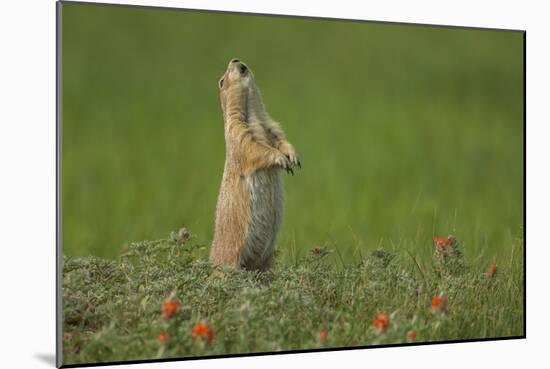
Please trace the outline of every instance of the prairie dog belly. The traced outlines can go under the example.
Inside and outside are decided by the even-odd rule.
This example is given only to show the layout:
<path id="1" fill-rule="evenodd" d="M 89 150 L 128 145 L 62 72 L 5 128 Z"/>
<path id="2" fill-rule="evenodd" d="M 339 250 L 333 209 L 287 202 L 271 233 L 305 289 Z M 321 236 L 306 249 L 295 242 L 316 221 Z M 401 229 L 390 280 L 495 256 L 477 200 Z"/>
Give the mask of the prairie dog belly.
<path id="1" fill-rule="evenodd" d="M 283 207 L 283 189 L 278 169 L 266 169 L 257 172 L 245 179 L 250 195 L 250 222 L 247 235 L 241 257 L 241 266 L 247 269 L 269 269 L 271 265 L 266 265 L 272 258 L 275 248 L 276 236 L 281 226 Z"/>

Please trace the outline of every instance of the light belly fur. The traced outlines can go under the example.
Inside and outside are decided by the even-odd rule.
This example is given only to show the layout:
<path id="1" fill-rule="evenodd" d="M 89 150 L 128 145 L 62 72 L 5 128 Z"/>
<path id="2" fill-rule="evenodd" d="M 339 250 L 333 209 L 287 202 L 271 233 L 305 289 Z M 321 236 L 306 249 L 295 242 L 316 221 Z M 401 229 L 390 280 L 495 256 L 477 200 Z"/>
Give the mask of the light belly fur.
<path id="1" fill-rule="evenodd" d="M 281 225 L 283 209 L 283 190 L 280 175 L 278 169 L 270 168 L 271 169 L 262 170 L 245 179 L 250 195 L 250 222 L 247 235 L 241 256 L 241 266 L 247 269 L 262 269 L 269 268 L 266 264 L 270 264 L 275 250 L 276 237 Z"/>

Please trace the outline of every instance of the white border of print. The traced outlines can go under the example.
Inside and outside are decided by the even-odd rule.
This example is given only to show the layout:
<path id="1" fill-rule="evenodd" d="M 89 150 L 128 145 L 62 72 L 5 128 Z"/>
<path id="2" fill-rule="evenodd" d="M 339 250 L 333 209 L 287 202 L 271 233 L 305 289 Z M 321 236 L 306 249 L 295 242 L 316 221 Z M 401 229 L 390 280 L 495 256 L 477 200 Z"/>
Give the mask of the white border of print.
<path id="1" fill-rule="evenodd" d="M 550 184 L 548 172 L 548 98 L 550 50 L 546 45 L 549 38 L 544 2 L 474 1 L 379 1 L 374 4 L 348 0 L 333 1 L 277 0 L 262 1 L 244 0 L 150 1 L 111 1 L 116 3 L 338 18 L 527 30 L 527 267 L 527 340 L 518 340 L 331 352 L 145 364 L 132 364 L 131 368 L 235 368 L 274 368 L 298 366 L 320 368 L 332 368 L 344 365 L 378 367 L 433 368 L 443 366 L 447 368 L 481 367 L 516 368 L 544 355 L 549 327 L 547 273 L 550 256 L 546 226 Z M 55 1 L 50 0 L 4 2 L 0 15 L 0 34 L 2 38 L 2 56 L 0 60 L 0 159 L 2 178 L 0 182 L 0 236 L 3 254 L 0 260 L 2 302 L 0 306 L 2 362 L 7 367 L 50 367 L 54 365 L 55 341 L 55 46 Z"/>

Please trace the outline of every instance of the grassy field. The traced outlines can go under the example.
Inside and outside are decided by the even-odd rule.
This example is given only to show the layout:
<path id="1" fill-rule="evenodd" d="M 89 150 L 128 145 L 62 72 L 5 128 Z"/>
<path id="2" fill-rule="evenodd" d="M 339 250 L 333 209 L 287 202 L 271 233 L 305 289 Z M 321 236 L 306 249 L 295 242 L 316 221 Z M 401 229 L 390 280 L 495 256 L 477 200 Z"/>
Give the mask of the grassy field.
<path id="1" fill-rule="evenodd" d="M 444 247 L 424 245 L 435 253 L 430 260 L 418 259 L 404 252 L 398 253 L 377 249 L 350 264 L 340 264 L 334 250 L 321 248 L 309 250 L 308 254 L 293 263 L 279 263 L 272 274 L 262 275 L 228 269 L 223 276 L 211 277 L 211 267 L 201 256 L 204 246 L 191 240 L 184 241 L 173 235 L 169 238 L 156 241 L 132 243 L 118 262 L 95 257 L 65 258 L 63 274 L 64 330 L 64 364 L 278 351 L 426 342 L 480 338 L 520 336 L 524 334 L 522 240 L 514 240 L 515 258 L 491 271 L 491 265 L 479 260 L 473 263 L 466 263 L 459 242 Z"/>
<path id="2" fill-rule="evenodd" d="M 252 67 L 271 116 L 280 121 L 303 161 L 303 170 L 294 177 L 285 177 L 285 219 L 278 243 L 282 260 L 291 261 L 316 246 L 337 248 L 346 260 L 353 260 L 359 250 L 396 246 L 429 256 L 426 246 L 436 234 L 454 233 L 461 238 L 468 256 L 507 261 L 511 255 L 510 243 L 523 225 L 523 172 L 522 33 L 266 17 L 65 4 L 63 10 L 63 245 L 65 254 L 72 256 L 93 255 L 115 259 L 128 242 L 159 237 L 186 224 L 208 245 L 212 239 L 215 207 L 225 157 L 222 119 L 216 84 L 231 57 L 239 57 Z"/>
<path id="3" fill-rule="evenodd" d="M 63 4 L 62 215 L 63 237 L 64 355 L 67 362 L 120 360 L 407 342 L 407 333 L 416 332 L 417 341 L 523 335 L 523 57 L 523 37 L 521 33 L 386 24 Z M 227 272 L 223 278 L 211 279 L 207 257 L 213 232 L 215 207 L 225 156 L 222 116 L 217 94 L 217 82 L 232 57 L 238 57 L 252 68 L 270 114 L 279 121 L 299 153 L 304 168 L 293 177 L 285 175 L 285 216 L 278 242 L 277 266 L 273 275 L 263 276 L 242 272 Z M 433 257 L 435 236 L 453 234 L 460 240 L 459 269 L 448 273 Z M 184 225 L 197 236 L 184 244 L 163 237 Z M 181 303 L 175 316 L 165 320 L 159 311 L 167 298 Z M 438 295 L 448 299 L 448 312 L 432 311 L 429 304 Z M 387 330 L 377 331 L 372 322 L 381 313 L 388 320 Z M 491 278 L 484 273 L 495 262 L 499 272 Z M 206 338 L 191 336 L 196 327 Z M 209 343 L 208 327 L 216 332 Z M 162 332 L 171 338 L 158 341 Z"/>

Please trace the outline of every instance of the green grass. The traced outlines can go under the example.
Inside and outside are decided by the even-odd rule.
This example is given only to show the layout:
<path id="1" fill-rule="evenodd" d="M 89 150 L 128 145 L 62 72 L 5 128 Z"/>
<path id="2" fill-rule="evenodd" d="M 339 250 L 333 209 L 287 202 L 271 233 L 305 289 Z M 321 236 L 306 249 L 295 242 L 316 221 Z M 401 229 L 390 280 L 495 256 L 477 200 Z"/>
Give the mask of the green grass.
<path id="1" fill-rule="evenodd" d="M 273 273 L 263 275 L 251 272 L 228 270 L 221 276 L 210 277 L 212 270 L 205 258 L 205 247 L 194 240 L 183 242 L 173 235 L 167 239 L 132 243 L 118 262 L 94 257 L 64 258 L 63 281 L 64 335 L 64 364 L 293 350 L 332 347 L 364 346 L 407 343 L 408 332 L 416 332 L 415 342 L 430 342 L 479 338 L 520 336 L 524 334 L 523 316 L 523 243 L 520 239 L 513 241 L 514 258 L 500 266 L 492 278 L 485 274 L 489 266 L 485 261 L 453 252 L 443 261 L 439 258 L 422 259 L 418 255 L 381 249 L 357 258 L 354 263 L 337 265 L 332 262 L 339 257 L 332 249 L 322 249 L 318 254 L 311 252 L 292 263 L 278 263 Z M 192 332 L 197 322 L 206 325 L 216 333 L 212 341 L 193 337 Z M 160 313 L 166 300 L 178 301 L 181 305 L 176 314 L 167 319 Z M 431 310 L 431 301 L 436 295 L 449 299 L 446 312 Z M 381 312 L 389 318 L 386 332 L 378 332 L 373 322 Z M 159 340 L 161 332 L 170 336 L 164 343 Z M 326 341 L 320 340 L 321 331 L 329 334 Z M 434 250 L 434 245 L 421 245 Z M 459 243 L 454 250 L 462 250 Z"/>
<path id="2" fill-rule="evenodd" d="M 194 230 L 208 246 L 212 239 L 216 203 L 225 157 L 222 117 L 217 94 L 217 82 L 231 57 L 239 57 L 250 65 L 264 96 L 269 113 L 280 122 L 303 160 L 303 171 L 285 179 L 285 217 L 278 244 L 281 261 L 287 263 L 306 254 L 312 246 L 334 247 L 349 262 L 381 245 L 391 245 L 427 256 L 433 235 L 453 233 L 459 235 L 468 254 L 506 263 L 511 257 L 513 236 L 523 224 L 523 45 L 521 33 L 320 20 L 64 4 L 63 9 L 63 157 L 63 246 L 66 256 L 92 255 L 115 259 L 130 240 L 155 239 L 185 224 Z"/>

